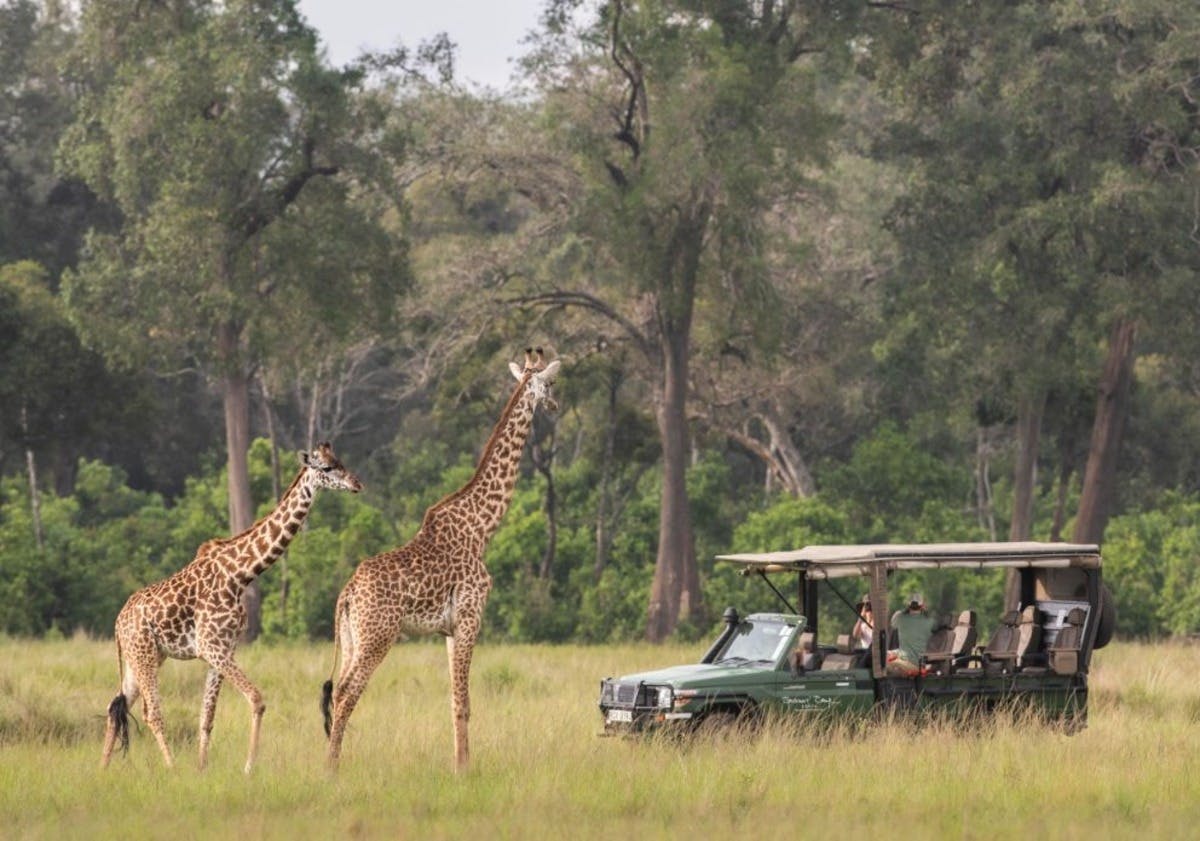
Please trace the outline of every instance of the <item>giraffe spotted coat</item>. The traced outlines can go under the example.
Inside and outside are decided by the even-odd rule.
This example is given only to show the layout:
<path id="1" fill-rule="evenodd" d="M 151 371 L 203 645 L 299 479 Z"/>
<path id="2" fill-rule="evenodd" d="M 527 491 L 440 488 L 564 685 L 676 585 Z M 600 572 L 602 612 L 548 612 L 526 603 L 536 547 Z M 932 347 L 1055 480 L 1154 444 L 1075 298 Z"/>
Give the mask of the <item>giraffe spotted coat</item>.
<path id="1" fill-rule="evenodd" d="M 339 760 L 346 723 L 373 673 L 398 638 L 416 634 L 441 634 L 446 637 L 451 683 L 451 707 L 455 741 L 454 768 L 461 771 L 468 765 L 469 673 L 472 656 L 492 582 L 484 563 L 484 550 L 511 502 L 521 456 L 538 405 L 557 410 L 551 390 L 560 362 L 546 364 L 540 347 L 535 355 L 528 349 L 524 368 L 509 365 L 518 383 L 486 445 L 474 476 L 467 484 L 428 509 L 418 532 L 405 546 L 362 561 L 339 596 L 335 610 L 335 635 L 341 666 L 336 678 L 326 683 L 322 705 L 325 712 L 331 765 Z"/>
<path id="2" fill-rule="evenodd" d="M 192 562 L 171 576 L 134 592 L 118 615 L 115 628 L 122 691 L 110 705 L 101 765 L 107 766 L 117 742 L 127 746 L 127 709 L 141 695 L 146 723 L 153 733 L 168 767 L 174 760 L 165 739 L 158 686 L 158 670 L 165 659 L 201 659 L 209 665 L 202 704 L 199 737 L 199 767 L 205 767 L 218 694 L 223 681 L 228 679 L 246 698 L 251 708 L 251 736 L 245 769 L 248 773 L 255 759 L 264 704 L 261 693 L 236 664 L 233 656 L 247 621 L 242 598 L 247 586 L 280 556 L 304 523 L 319 488 L 360 491 L 361 482 L 341 464 L 328 443 L 322 443 L 311 453 L 301 454 L 302 468 L 273 511 L 236 537 L 207 541 L 199 547 Z"/>

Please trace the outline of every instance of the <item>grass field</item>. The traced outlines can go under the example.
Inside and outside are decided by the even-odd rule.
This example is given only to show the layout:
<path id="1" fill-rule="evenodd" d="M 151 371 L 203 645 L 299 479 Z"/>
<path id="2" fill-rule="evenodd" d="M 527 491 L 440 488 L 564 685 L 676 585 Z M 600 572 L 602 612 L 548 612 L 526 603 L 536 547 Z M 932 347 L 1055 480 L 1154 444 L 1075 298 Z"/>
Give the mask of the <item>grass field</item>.
<path id="1" fill-rule="evenodd" d="M 1090 728 L 1075 737 L 1003 720 L 967 734 L 935 725 L 916 730 L 897 723 L 808 734 L 775 723 L 752 735 L 688 743 L 597 738 L 601 723 L 595 704 L 600 677 L 697 658 L 703 647 L 481 646 L 477 651 L 472 679 L 472 770 L 453 775 L 444 647 L 436 642 L 399 645 L 376 674 L 350 724 L 341 771 L 333 776 L 324 768 L 319 689 L 331 666 L 332 645 L 248 646 L 239 658 L 268 699 L 259 764 L 249 777 L 242 774 L 249 720 L 246 702 L 228 686 L 221 696 L 208 771 L 197 772 L 195 734 L 204 670 L 200 663 L 168 662 L 162 679 L 168 730 L 178 767 L 166 773 L 148 729 L 134 730 L 131 749 L 102 774 L 98 768 L 105 709 L 117 689 L 115 652 L 111 642 L 0 640 L 0 838 L 559 838 L 695 838 L 747 833 L 766 838 L 851 837 L 867 831 L 892 837 L 1069 839 L 1194 837 L 1200 816 L 1200 646 L 1113 644 L 1093 659 Z"/>

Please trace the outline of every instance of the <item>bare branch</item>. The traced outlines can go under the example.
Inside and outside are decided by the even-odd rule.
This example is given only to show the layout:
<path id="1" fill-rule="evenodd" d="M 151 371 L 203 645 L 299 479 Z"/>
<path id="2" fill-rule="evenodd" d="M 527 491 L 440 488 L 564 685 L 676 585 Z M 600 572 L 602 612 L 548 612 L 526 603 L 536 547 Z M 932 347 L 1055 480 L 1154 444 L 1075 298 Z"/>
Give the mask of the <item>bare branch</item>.
<path id="1" fill-rule="evenodd" d="M 552 292 L 506 299 L 504 302 L 524 307 L 566 308 L 573 307 L 585 309 L 595 312 L 618 325 L 648 359 L 654 359 L 653 343 L 635 324 L 614 309 L 610 305 L 589 293 L 557 290 Z"/>

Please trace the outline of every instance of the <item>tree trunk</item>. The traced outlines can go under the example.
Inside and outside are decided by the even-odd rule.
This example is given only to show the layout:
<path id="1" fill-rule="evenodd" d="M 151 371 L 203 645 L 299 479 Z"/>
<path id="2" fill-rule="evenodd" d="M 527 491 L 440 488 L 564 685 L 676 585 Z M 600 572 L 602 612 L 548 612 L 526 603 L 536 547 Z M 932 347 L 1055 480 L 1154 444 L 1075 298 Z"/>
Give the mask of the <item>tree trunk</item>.
<path id="1" fill-rule="evenodd" d="M 557 549 L 557 503 L 553 472 L 553 464 L 555 452 L 555 439 L 556 423 L 552 418 L 543 421 L 539 424 L 545 428 L 544 434 L 537 436 L 530 447 L 531 457 L 535 468 L 546 479 L 546 491 L 544 504 L 547 526 L 547 543 L 538 572 L 538 577 L 543 580 L 550 580 Z"/>
<path id="2" fill-rule="evenodd" d="M 663 449 L 663 472 L 658 549 L 647 619 L 647 639 L 654 642 L 662 641 L 673 632 L 681 620 L 686 619 L 701 607 L 701 595 L 685 480 L 689 454 L 686 409 L 688 370 L 688 332 L 671 334 L 664 331 L 664 365 L 661 395 L 656 413 Z"/>
<path id="3" fill-rule="evenodd" d="M 617 431 L 617 410 L 618 394 L 622 379 L 621 374 L 614 368 L 610 374 L 608 386 L 608 406 L 606 420 L 604 455 L 601 471 L 595 526 L 595 559 L 593 569 L 593 580 L 599 582 L 607 563 L 611 542 L 608 522 L 612 509 L 612 469 Z"/>
<path id="4" fill-rule="evenodd" d="M 1132 320 L 1121 318 L 1114 324 L 1110 333 L 1108 351 L 1100 383 L 1096 411 L 1072 541 L 1082 543 L 1099 543 L 1103 537 L 1115 489 L 1117 456 L 1127 413 L 1132 380 L 1136 326 Z"/>
<path id="5" fill-rule="evenodd" d="M 771 405 L 761 415 L 761 419 L 768 433 L 770 441 L 770 450 L 776 469 L 787 491 L 794 496 L 801 498 L 812 497 L 816 491 L 816 485 L 803 457 L 793 441 L 779 413 L 777 406 Z"/>
<path id="6" fill-rule="evenodd" d="M 272 498 L 277 504 L 281 499 L 283 491 L 278 439 L 274 422 L 270 390 L 266 378 L 260 369 L 259 381 L 262 398 L 264 417 L 271 449 L 272 489 Z M 287 629 L 287 618 L 289 586 L 286 549 L 277 563 L 280 578 L 279 593 L 279 602 L 280 620 L 283 627 Z M 307 526 L 307 518 L 303 525 Z"/>
<path id="7" fill-rule="evenodd" d="M 1073 442 L 1068 447 L 1064 446 L 1061 458 L 1054 509 L 1049 539 L 1054 542 L 1062 541 L 1062 531 L 1066 518 L 1066 506 L 1070 483 L 1075 468 Z"/>
<path id="8" fill-rule="evenodd" d="M 1032 395 L 1022 395 L 1018 398 L 1016 431 L 1017 435 L 1017 451 L 1014 465 L 1013 488 L 1013 507 L 1009 533 L 1009 541 L 1027 541 L 1032 535 L 1034 493 L 1041 424 L 1046 400 L 1046 392 L 1039 391 Z M 1008 570 L 1005 577 L 1005 610 L 1013 610 L 1020 606 L 1020 587 L 1019 576 L 1016 570 Z"/>
<path id="9" fill-rule="evenodd" d="M 996 539 L 993 497 L 990 482 L 990 456 L 991 448 L 989 427 L 978 425 L 977 431 L 975 475 L 977 504 L 977 521 L 981 527 L 987 530 L 990 541 Z"/>
<path id="10" fill-rule="evenodd" d="M 1046 401 L 1046 392 L 1039 391 L 1032 395 L 1023 395 L 1017 399 L 1017 449 L 1014 467 L 1013 486 L 1013 506 L 1009 534 L 1009 541 L 1023 541 L 1031 539 L 1033 524 L 1033 507 L 1041 424 Z"/>
<path id="11" fill-rule="evenodd" d="M 44 550 L 44 540 L 40 506 L 39 492 L 35 454 L 27 442 L 25 446 L 25 455 L 31 507 L 31 516 L 36 545 L 39 552 Z M 22 433 L 28 443 L 29 436 L 28 415 L 26 407 L 22 405 L 21 414 Z"/>
<path id="12" fill-rule="evenodd" d="M 236 328 L 230 325 L 223 325 L 218 334 L 218 348 L 223 370 L 221 382 L 226 438 L 230 533 L 235 536 L 250 527 L 254 521 L 254 511 L 249 482 L 248 459 L 250 426 L 249 403 L 249 378 L 237 363 L 236 350 L 239 338 Z M 256 580 L 247 587 L 244 598 L 247 611 L 247 626 L 244 637 L 246 641 L 253 641 L 261 632 L 261 592 Z"/>

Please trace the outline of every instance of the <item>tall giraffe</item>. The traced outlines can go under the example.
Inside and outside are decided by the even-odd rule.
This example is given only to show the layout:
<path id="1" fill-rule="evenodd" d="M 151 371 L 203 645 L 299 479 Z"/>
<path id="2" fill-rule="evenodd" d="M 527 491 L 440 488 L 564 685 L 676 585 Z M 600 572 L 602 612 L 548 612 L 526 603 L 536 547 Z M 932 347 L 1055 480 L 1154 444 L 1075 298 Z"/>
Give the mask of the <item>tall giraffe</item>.
<path id="1" fill-rule="evenodd" d="M 340 594 L 335 609 L 334 626 L 341 666 L 337 679 L 325 682 L 322 699 L 330 765 L 338 763 L 346 723 L 372 674 L 385 657 L 394 641 L 405 635 L 440 633 L 446 637 L 451 684 L 451 705 L 454 733 L 454 770 L 463 771 L 468 765 L 469 673 L 472 656 L 492 582 L 483 558 L 486 545 L 498 526 L 511 501 L 522 451 L 532 425 L 535 408 L 542 403 L 550 412 L 558 409 L 550 391 L 561 364 L 557 359 L 547 365 L 541 348 L 526 350 L 524 369 L 510 362 L 510 370 L 519 382 L 484 448 L 475 474 L 463 487 L 427 509 L 418 531 L 406 545 L 363 561 Z"/>
<path id="2" fill-rule="evenodd" d="M 118 615 L 115 627 L 121 690 L 110 704 L 101 767 L 107 767 L 116 743 L 128 748 L 128 708 L 141 694 L 145 720 L 154 735 L 168 768 L 174 761 L 165 739 L 158 686 L 158 670 L 166 658 L 203 660 L 209 665 L 200 717 L 199 738 L 199 767 L 205 767 L 218 695 L 225 678 L 245 696 L 251 707 L 251 731 L 245 771 L 250 771 L 256 758 L 261 721 L 265 709 L 262 694 L 234 661 L 234 652 L 247 621 L 242 597 L 246 587 L 283 553 L 308 515 L 317 491 L 323 487 L 356 493 L 363 487 L 357 477 L 343 466 L 327 442 L 300 454 L 302 468 L 273 511 L 236 537 L 206 541 L 189 564 L 170 577 L 134 592 Z"/>

